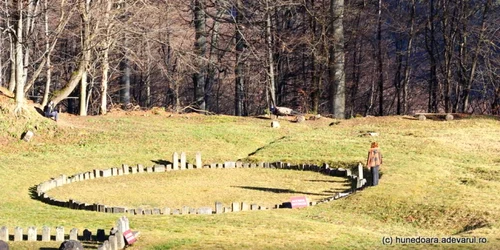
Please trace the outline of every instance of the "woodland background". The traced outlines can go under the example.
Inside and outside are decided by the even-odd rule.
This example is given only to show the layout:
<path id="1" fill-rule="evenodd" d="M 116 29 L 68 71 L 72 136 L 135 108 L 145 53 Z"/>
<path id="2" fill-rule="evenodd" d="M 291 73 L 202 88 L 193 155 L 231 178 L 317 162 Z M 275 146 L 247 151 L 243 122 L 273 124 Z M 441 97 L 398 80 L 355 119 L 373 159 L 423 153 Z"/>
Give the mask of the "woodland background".
<path id="1" fill-rule="evenodd" d="M 143 108 L 162 107 L 176 112 L 193 111 L 243 116 L 261 114 L 272 105 L 287 106 L 305 113 L 326 113 L 338 118 L 348 118 L 353 116 L 407 114 L 415 112 L 462 112 L 482 114 L 500 114 L 500 1 L 496 0 L 279 0 L 195 0 L 187 1 L 171 0 L 4 0 L 0 6 L 0 89 L 15 96 L 17 114 L 23 113 L 25 97 L 43 105 L 53 100 L 64 111 L 84 116 L 105 114 L 116 105 L 128 108 L 139 106 Z"/>

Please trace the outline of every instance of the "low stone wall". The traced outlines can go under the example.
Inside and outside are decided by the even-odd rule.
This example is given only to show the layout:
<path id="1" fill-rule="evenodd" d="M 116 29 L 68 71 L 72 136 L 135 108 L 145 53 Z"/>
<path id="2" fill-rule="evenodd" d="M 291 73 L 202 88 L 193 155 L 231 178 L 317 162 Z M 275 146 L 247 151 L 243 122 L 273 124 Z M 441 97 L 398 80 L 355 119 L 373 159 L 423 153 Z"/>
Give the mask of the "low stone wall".
<path id="1" fill-rule="evenodd" d="M 38 232 L 36 227 L 28 227 L 26 234 L 23 232 L 23 228 L 15 227 L 12 235 L 9 234 L 9 229 L 4 226 L 0 228 L 0 240 L 5 242 L 14 241 L 42 241 L 46 242 L 51 241 L 63 242 L 67 240 L 102 242 L 97 248 L 101 250 L 114 250 L 123 249 L 127 243 L 123 235 L 126 231 L 130 229 L 128 219 L 122 215 L 117 221 L 113 228 L 112 227 L 113 234 L 107 235 L 105 229 L 97 229 L 95 236 L 87 229 L 80 232 L 77 228 L 72 228 L 69 233 L 70 234 L 66 236 L 64 227 L 60 226 L 55 228 L 55 234 L 51 234 L 51 228 L 46 226 L 42 227 L 41 234 Z M 133 232 L 133 236 L 136 238 L 140 234 L 137 232 Z"/>
<path id="2" fill-rule="evenodd" d="M 46 192 L 54 188 L 73 183 L 92 179 L 143 173 L 162 173 L 171 171 L 208 168 L 214 169 L 221 168 L 267 168 L 317 172 L 331 176 L 348 178 L 351 182 L 351 187 L 343 192 L 338 193 L 331 197 L 316 201 L 309 201 L 309 205 L 313 205 L 338 199 L 349 195 L 366 185 L 366 181 L 363 177 L 363 167 L 360 163 L 356 169 L 357 174 L 353 174 L 351 169 L 335 168 L 330 168 L 328 164 L 324 164 L 320 166 L 312 164 L 301 164 L 293 165 L 289 163 L 279 162 L 244 163 L 239 161 L 235 162 L 230 161 L 222 163 L 202 164 L 201 157 L 201 152 L 196 154 L 195 164 L 188 163 L 186 160 L 186 155 L 183 151 L 182 153 L 172 153 L 172 164 L 150 166 L 146 167 L 142 165 L 131 166 L 123 164 L 121 167 L 115 167 L 103 170 L 95 169 L 91 171 L 70 176 L 62 175 L 41 183 L 37 185 L 34 195 L 37 199 L 48 204 L 63 207 L 74 209 L 108 213 L 127 213 L 131 215 L 174 215 L 197 214 L 218 214 L 222 213 L 255 210 L 277 209 L 287 207 L 283 204 L 277 204 L 271 208 L 266 207 L 255 204 L 248 204 L 244 202 L 233 202 L 228 206 L 216 201 L 214 207 L 207 207 L 193 208 L 186 206 L 179 208 L 167 208 L 169 207 L 148 209 L 140 208 L 131 208 L 119 206 L 110 206 L 95 203 L 90 204 L 74 200 L 59 200 L 48 196 Z"/>

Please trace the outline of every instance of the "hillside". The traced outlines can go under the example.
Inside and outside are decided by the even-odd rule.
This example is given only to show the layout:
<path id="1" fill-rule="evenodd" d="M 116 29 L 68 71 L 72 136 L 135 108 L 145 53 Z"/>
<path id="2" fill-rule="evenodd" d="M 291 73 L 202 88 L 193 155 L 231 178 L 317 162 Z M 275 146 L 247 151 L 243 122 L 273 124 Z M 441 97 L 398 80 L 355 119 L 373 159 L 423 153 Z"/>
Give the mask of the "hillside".
<path id="1" fill-rule="evenodd" d="M 15 227 L 43 226 L 88 229 L 110 228 L 119 215 L 73 210 L 51 206 L 31 198 L 29 190 L 39 183 L 61 174 L 69 175 L 94 169 L 102 169 L 125 164 L 141 164 L 150 166 L 158 162 L 169 160 L 173 152 L 186 152 L 189 160 L 193 163 L 195 152 L 202 152 L 204 162 L 221 162 L 240 159 L 251 162 L 270 161 L 285 161 L 295 163 L 326 163 L 339 166 L 349 166 L 364 161 L 370 142 L 377 139 L 384 154 L 383 174 L 379 186 L 367 189 L 347 198 L 303 209 L 290 209 L 242 212 L 208 216 L 129 216 L 132 228 L 141 232 L 141 238 L 131 249 L 381 249 L 383 237 L 431 237 L 448 238 L 472 237 L 486 239 L 487 243 L 463 244 L 433 244 L 433 249 L 500 249 L 500 243 L 500 142 L 500 125 L 498 119 L 482 117 L 444 121 L 419 121 L 409 117 L 372 117 L 343 120 L 332 126 L 333 119 L 324 118 L 297 123 L 281 120 L 281 128 L 275 130 L 269 126 L 271 120 L 253 117 L 211 116 L 166 113 L 162 110 L 129 112 L 115 111 L 105 116 L 82 117 L 63 114 L 59 123 L 35 115 L 13 119 L 7 108 L 11 101 L 3 97 L 0 115 L 1 160 L 0 191 L 0 226 Z M 150 197 L 140 204 L 161 204 L 169 199 L 184 198 L 182 189 L 191 189 L 204 172 L 188 172 L 176 179 L 176 188 L 169 188 L 165 181 L 147 177 L 124 179 L 114 183 L 96 181 L 90 191 L 65 185 L 60 191 L 62 196 L 67 191 L 85 197 L 85 192 L 93 192 L 114 198 L 126 205 L 128 198 Z M 53 242 L 45 243 L 9 242 L 12 249 L 56 248 L 58 244 Z M 224 182 L 227 175 L 211 175 L 203 180 L 205 192 L 211 192 Z M 278 185 L 277 178 L 298 178 L 285 173 L 274 173 L 260 180 L 259 186 Z M 29 142 L 19 141 L 19 135 L 24 129 L 38 127 L 35 137 Z M 304 178 L 304 185 L 325 183 L 324 190 L 332 188 L 331 182 L 316 180 L 314 176 Z M 397 248 L 428 249 L 430 244 L 399 244 Z M 252 174 L 235 172 L 235 177 L 250 178 Z M 378 137 L 364 136 L 366 130 L 379 133 Z M 140 188 L 134 189 L 134 180 L 141 184 Z M 200 191 L 199 196 L 205 198 L 206 194 Z M 245 193 L 248 200 L 252 193 Z"/>

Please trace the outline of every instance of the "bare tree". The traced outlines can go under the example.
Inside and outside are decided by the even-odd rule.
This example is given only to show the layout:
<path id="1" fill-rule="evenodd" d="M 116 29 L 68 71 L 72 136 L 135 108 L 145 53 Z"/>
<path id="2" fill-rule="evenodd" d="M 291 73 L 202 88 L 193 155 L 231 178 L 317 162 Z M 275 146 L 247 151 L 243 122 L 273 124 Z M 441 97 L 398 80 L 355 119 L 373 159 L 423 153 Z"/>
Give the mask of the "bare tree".
<path id="1" fill-rule="evenodd" d="M 345 74 L 344 63 L 345 59 L 344 50 L 343 18 L 344 8 L 344 0 L 331 0 L 330 5 L 330 34 L 333 44 L 330 44 L 329 54 L 330 58 L 329 65 L 330 83 L 331 87 L 330 98 L 330 111 L 336 118 L 345 119 Z"/>

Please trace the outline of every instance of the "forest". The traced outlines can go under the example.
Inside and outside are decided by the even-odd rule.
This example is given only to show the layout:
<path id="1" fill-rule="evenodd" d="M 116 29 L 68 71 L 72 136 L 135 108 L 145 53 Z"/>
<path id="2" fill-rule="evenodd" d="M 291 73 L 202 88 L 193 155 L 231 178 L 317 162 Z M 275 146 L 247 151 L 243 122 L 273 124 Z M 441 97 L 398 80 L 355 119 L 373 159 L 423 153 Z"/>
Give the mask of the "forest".
<path id="1" fill-rule="evenodd" d="M 419 112 L 471 113 L 500 115 L 500 0 L 281 0 L 189 0 L 5 0 L 0 8 L 0 90 L 12 92 L 16 103 L 15 114 L 22 114 L 28 99 L 41 105 L 54 101 L 63 111 L 83 116 L 105 114 L 115 106 L 127 109 L 161 107 L 173 112 L 195 112 L 244 116 L 263 114 L 272 106 L 286 106 L 304 113 L 327 114 L 337 118 L 364 116 L 404 115 Z"/>

